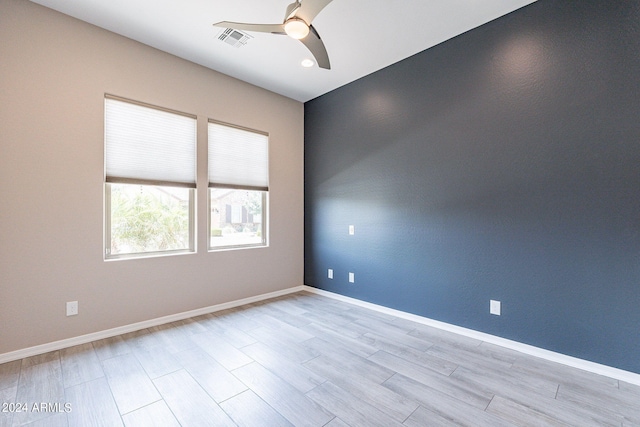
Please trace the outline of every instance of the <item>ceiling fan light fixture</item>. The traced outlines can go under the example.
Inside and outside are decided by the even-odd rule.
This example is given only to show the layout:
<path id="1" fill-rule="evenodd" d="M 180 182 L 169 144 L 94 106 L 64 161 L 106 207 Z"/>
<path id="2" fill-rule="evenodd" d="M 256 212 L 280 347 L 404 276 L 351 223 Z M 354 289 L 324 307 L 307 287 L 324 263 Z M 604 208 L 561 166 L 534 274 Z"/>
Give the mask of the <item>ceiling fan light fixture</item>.
<path id="1" fill-rule="evenodd" d="M 309 25 L 303 20 L 295 17 L 287 20 L 284 25 L 284 29 L 287 35 L 295 39 L 302 39 L 309 34 Z"/>
<path id="2" fill-rule="evenodd" d="M 301 66 L 305 68 L 309 68 L 313 66 L 315 63 L 314 61 L 308 58 L 301 60 Z"/>

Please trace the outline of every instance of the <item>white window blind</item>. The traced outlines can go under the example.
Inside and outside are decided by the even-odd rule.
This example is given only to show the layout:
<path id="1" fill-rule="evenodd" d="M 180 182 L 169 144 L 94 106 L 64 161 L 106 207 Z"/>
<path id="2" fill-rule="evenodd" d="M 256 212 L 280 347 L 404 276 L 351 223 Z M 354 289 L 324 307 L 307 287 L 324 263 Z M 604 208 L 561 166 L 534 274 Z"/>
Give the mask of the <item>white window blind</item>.
<path id="1" fill-rule="evenodd" d="M 268 134 L 210 121 L 208 125 L 208 141 L 209 187 L 218 187 L 268 191 Z"/>
<path id="2" fill-rule="evenodd" d="M 106 182 L 180 186 L 195 188 L 196 184 L 196 117 L 151 107 L 112 98 L 105 97 Z"/>

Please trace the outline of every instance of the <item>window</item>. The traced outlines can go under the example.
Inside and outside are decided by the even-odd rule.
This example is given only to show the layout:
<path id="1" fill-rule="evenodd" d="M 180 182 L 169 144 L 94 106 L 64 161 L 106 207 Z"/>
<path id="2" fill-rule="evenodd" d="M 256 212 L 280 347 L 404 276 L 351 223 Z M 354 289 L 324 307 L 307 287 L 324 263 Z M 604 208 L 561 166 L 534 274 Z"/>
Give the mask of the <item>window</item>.
<path id="1" fill-rule="evenodd" d="M 117 258 L 157 254 L 194 251 L 194 205 L 196 181 L 196 120 L 194 116 L 107 96 L 105 100 L 105 258 Z"/>
<path id="2" fill-rule="evenodd" d="M 268 134 L 217 122 L 209 121 L 208 127 L 209 195 L 209 249 L 263 246 L 267 244 L 267 232 L 268 168 Z"/>

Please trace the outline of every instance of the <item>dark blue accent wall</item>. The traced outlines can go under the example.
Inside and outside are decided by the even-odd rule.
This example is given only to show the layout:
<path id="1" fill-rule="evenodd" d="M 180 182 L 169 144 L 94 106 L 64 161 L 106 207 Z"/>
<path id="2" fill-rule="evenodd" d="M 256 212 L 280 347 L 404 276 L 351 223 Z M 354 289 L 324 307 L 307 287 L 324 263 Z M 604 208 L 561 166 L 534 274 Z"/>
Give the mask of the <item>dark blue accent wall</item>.
<path id="1" fill-rule="evenodd" d="M 567 0 L 541 0 L 528 6 L 311 101 L 305 104 L 305 284 L 326 290 L 640 374 L 640 1 Z M 489 315 L 489 299 L 502 301 L 502 316 Z M 354 48 L 376 50 L 362 40 L 354 42 Z M 355 272 L 355 284 L 348 283 L 348 272 Z M 348 236 L 348 225 L 355 224 L 355 235 Z M 327 279 L 327 268 L 334 269 L 334 280 Z"/>

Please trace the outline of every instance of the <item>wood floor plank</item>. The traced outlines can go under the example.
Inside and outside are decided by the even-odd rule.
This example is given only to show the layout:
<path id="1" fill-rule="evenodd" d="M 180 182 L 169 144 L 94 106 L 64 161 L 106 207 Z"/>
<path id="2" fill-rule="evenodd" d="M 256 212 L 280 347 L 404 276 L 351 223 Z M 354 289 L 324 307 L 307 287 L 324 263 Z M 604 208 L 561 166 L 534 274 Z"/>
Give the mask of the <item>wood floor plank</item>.
<path id="1" fill-rule="evenodd" d="M 115 336 L 91 342 L 99 360 L 105 360 L 114 357 L 130 353 L 132 350 L 121 336 Z"/>
<path id="2" fill-rule="evenodd" d="M 336 306 L 342 308 L 347 313 L 351 315 L 355 315 L 359 319 L 370 319 L 378 321 L 385 321 L 392 322 L 396 320 L 397 318 L 391 314 L 385 313 L 362 307 L 358 306 L 354 306 L 349 304 L 345 302 L 336 302 Z"/>
<path id="3" fill-rule="evenodd" d="M 434 357 L 445 358 L 456 365 L 480 370 L 489 369 L 509 370 L 513 364 L 500 360 L 494 360 L 475 351 L 464 347 L 460 348 L 453 347 L 440 343 L 439 344 L 435 344 L 426 351 L 425 353 Z"/>
<path id="4" fill-rule="evenodd" d="M 239 427 L 262 427 L 266 426 L 273 427 L 292 427 L 293 425 L 259 397 L 252 390 L 248 390 L 236 396 L 221 403 L 222 408 Z"/>
<path id="5" fill-rule="evenodd" d="M 470 370 L 461 367 L 452 375 L 455 377 L 462 376 L 476 385 L 478 390 L 482 390 L 488 393 L 494 393 L 501 396 L 570 425 L 585 427 L 619 426 L 623 417 L 612 417 L 597 409 L 584 406 L 570 405 L 555 399 L 555 395 L 551 396 L 546 393 L 527 387 L 519 387 L 513 384 L 505 384 L 499 379 L 494 379 L 484 376 L 485 372 Z"/>
<path id="6" fill-rule="evenodd" d="M 60 350 L 61 363 L 64 385 L 66 387 L 70 387 L 78 384 L 96 379 L 105 376 L 100 362 L 91 343 L 88 343 Z"/>
<path id="7" fill-rule="evenodd" d="M 389 344 L 393 344 L 399 346 L 408 347 L 423 352 L 427 350 L 433 346 L 434 344 L 414 337 L 408 334 L 408 333 L 392 331 L 382 331 L 375 329 L 369 329 L 368 331 L 365 329 L 363 336 L 383 341 Z"/>
<path id="8" fill-rule="evenodd" d="M 438 356 L 418 350 L 413 347 L 399 344 L 397 340 L 393 340 L 381 335 L 368 333 L 359 338 L 361 341 L 365 342 L 374 347 L 387 353 L 392 354 L 408 361 L 423 366 L 427 366 L 431 369 L 444 375 L 450 375 L 456 369 L 458 365 L 450 360 L 447 354 Z"/>
<path id="9" fill-rule="evenodd" d="M 334 416 L 293 387 L 260 365 L 255 362 L 237 369 L 231 372 L 237 377 L 263 400 L 276 410 L 291 423 L 297 426 L 323 426 L 331 420 Z"/>
<path id="10" fill-rule="evenodd" d="M 261 327 L 247 332 L 257 340 L 257 341 L 262 343 L 281 354 L 288 359 L 293 361 L 296 363 L 303 363 L 316 357 L 320 354 L 317 350 L 308 348 L 306 345 L 307 342 L 301 343 L 297 343 L 282 334 L 267 327 Z"/>
<path id="11" fill-rule="evenodd" d="M 196 324 L 201 331 L 190 334 L 195 335 L 201 333 L 207 332 L 217 325 L 222 325 L 226 323 L 221 320 L 225 317 L 218 317 L 216 313 L 209 313 L 192 318 L 192 321 Z M 227 322 L 226 325 L 231 326 Z"/>
<path id="12" fill-rule="evenodd" d="M 345 322 L 337 322 L 329 320 L 331 316 L 336 317 L 338 315 L 327 314 L 311 316 L 305 316 L 306 321 L 299 324 L 298 327 L 305 325 L 319 325 L 333 332 L 351 339 L 356 339 L 362 336 L 363 334 L 364 327 L 354 326 L 353 320 Z"/>
<path id="13" fill-rule="evenodd" d="M 52 413 L 48 417 L 29 423 L 23 427 L 68 427 L 68 419 L 66 413 Z"/>
<path id="14" fill-rule="evenodd" d="M 187 335 L 192 335 L 208 331 L 206 327 L 198 321 L 200 319 L 196 318 L 191 318 L 185 319 L 178 321 L 172 323 L 172 326 L 179 330 Z"/>
<path id="15" fill-rule="evenodd" d="M 247 332 L 260 327 L 263 326 L 253 318 L 247 316 L 243 314 L 244 310 L 243 308 L 235 308 L 227 310 L 222 311 L 212 314 L 224 323 L 243 331 L 243 332 Z"/>
<path id="16" fill-rule="evenodd" d="M 280 310 L 295 316 L 301 316 L 307 313 L 308 310 L 295 303 L 295 301 L 290 298 L 284 298 L 282 299 L 276 299 L 272 305 Z"/>
<path id="17" fill-rule="evenodd" d="M 357 319 L 355 316 L 351 316 L 343 314 L 339 314 L 328 311 L 316 310 L 308 310 L 304 315 L 298 316 L 306 319 L 304 323 L 300 324 L 316 323 L 320 323 L 328 327 L 340 328 L 344 327 L 352 322 Z"/>
<path id="18" fill-rule="evenodd" d="M 145 349 L 149 349 L 162 344 L 162 342 L 156 334 L 152 334 L 150 330 L 145 328 L 145 329 L 138 330 L 123 334 L 120 337 L 129 348 L 133 349 L 138 348 Z"/>
<path id="19" fill-rule="evenodd" d="M 127 354 L 120 356 L 108 359 L 102 362 L 104 372 L 116 403 L 122 415 L 162 399 L 141 365 L 133 354 Z"/>
<path id="20" fill-rule="evenodd" d="M 427 426 L 432 427 L 457 427 L 457 424 L 421 406 L 406 420 L 402 423 L 407 427 L 423 427 Z"/>
<path id="21" fill-rule="evenodd" d="M 486 411 L 506 420 L 517 426 L 526 427 L 534 425 L 544 427 L 567 427 L 571 426 L 545 414 L 500 396 L 495 396 L 487 408 Z"/>
<path id="22" fill-rule="evenodd" d="M 210 397 L 190 375 L 185 370 L 181 370 L 155 379 L 154 383 L 158 389 L 166 403 L 180 424 L 184 426 L 194 427 L 225 426 L 233 427 L 235 424 L 227 415 Z"/>
<path id="23" fill-rule="evenodd" d="M 558 391 L 557 399 L 561 401 L 566 401 L 578 406 L 582 405 L 599 408 L 606 413 L 612 412 L 623 417 L 623 421 L 634 424 L 640 424 L 640 406 L 638 398 L 620 393 L 619 389 L 607 390 L 606 394 L 597 388 L 572 385 L 561 384 Z"/>
<path id="24" fill-rule="evenodd" d="M 640 385 L 637 385 L 622 381 L 619 381 L 619 388 L 621 392 L 627 394 L 640 397 Z"/>
<path id="25" fill-rule="evenodd" d="M 243 307 L 242 314 L 257 321 L 262 315 L 269 314 L 271 311 L 266 305 L 265 301 L 258 302 L 247 304 Z"/>
<path id="26" fill-rule="evenodd" d="M 512 364 L 517 360 L 522 357 L 523 353 L 518 351 L 486 342 L 482 342 L 481 345 L 476 348 L 476 352 L 484 355 L 488 355 L 491 360 L 499 360 L 507 363 Z"/>
<path id="27" fill-rule="evenodd" d="M 84 383 L 71 387 L 66 390 L 66 399 L 71 405 L 71 411 L 67 415 L 69 427 L 113 427 L 122 426 L 121 417 L 108 384 L 106 378 L 99 378 L 92 381 Z"/>
<path id="28" fill-rule="evenodd" d="M 324 427 L 353 427 L 351 426 L 350 426 L 338 417 L 335 417 L 335 418 L 325 425 Z"/>
<path id="29" fill-rule="evenodd" d="M 312 322 L 304 322 L 306 323 L 316 323 L 331 326 L 341 327 L 352 323 L 359 318 L 352 313 L 349 313 L 344 307 L 342 308 L 336 307 L 335 304 L 329 305 L 320 304 L 316 307 L 304 307 L 308 309 L 307 313 L 302 316 Z"/>
<path id="30" fill-rule="evenodd" d="M 376 352 L 376 348 L 341 333 L 339 333 L 319 324 L 312 323 L 300 327 L 311 334 L 316 338 L 320 338 L 326 341 L 348 350 L 350 352 L 365 358 Z"/>
<path id="31" fill-rule="evenodd" d="M 306 394 L 317 403 L 323 407 L 330 411 L 348 424 L 354 426 L 383 427 L 403 426 L 400 422 L 394 420 L 375 407 L 361 400 L 344 390 L 328 381 Z"/>
<path id="32" fill-rule="evenodd" d="M 60 357 L 60 353 L 57 349 L 56 351 L 49 352 L 29 357 L 22 359 L 21 367 L 22 369 L 39 364 L 55 361 L 59 361 Z"/>
<path id="33" fill-rule="evenodd" d="M 390 369 L 400 373 L 397 369 L 401 369 L 405 372 L 413 371 L 415 375 L 422 375 L 431 378 L 434 372 L 442 376 L 449 376 L 458 366 L 441 358 L 432 356 L 430 357 L 426 355 L 422 358 L 400 357 L 382 350 L 381 350 L 367 358 L 370 360 L 382 366 L 386 366 Z"/>
<path id="34" fill-rule="evenodd" d="M 193 335 L 191 338 L 195 343 L 229 371 L 245 365 L 251 363 L 252 359 L 230 344 L 217 334 L 210 331 L 205 333 Z"/>
<path id="35" fill-rule="evenodd" d="M 228 324 L 223 323 L 217 317 L 213 317 L 207 325 L 208 329 L 223 338 L 227 342 L 238 349 L 256 343 L 256 339 L 245 332 Z"/>
<path id="36" fill-rule="evenodd" d="M 306 317 L 306 310 L 304 314 L 293 314 L 282 310 L 278 307 L 271 306 L 270 310 L 269 315 L 276 318 L 282 322 L 297 328 L 301 325 L 311 323 L 310 319 Z"/>
<path id="37" fill-rule="evenodd" d="M 312 338 L 316 335 L 308 332 L 304 329 L 293 326 L 272 316 L 271 314 L 266 314 L 257 319 L 261 324 L 268 327 L 273 330 L 281 333 L 295 342 L 302 342 Z"/>
<path id="38" fill-rule="evenodd" d="M 16 387 L 18 383 L 19 375 L 22 364 L 22 360 L 15 360 L 17 361 L 8 362 L 0 365 L 0 390 Z"/>
<path id="39" fill-rule="evenodd" d="M 17 380 L 16 385 L 9 388 L 5 388 L 0 390 L 0 403 L 5 404 L 10 404 L 16 402 L 17 387 Z M 8 407 L 6 412 L 0 412 L 0 427 L 10 427 L 12 424 L 14 411 L 10 411 Z M 18 367 L 20 364 L 18 362 Z"/>
<path id="40" fill-rule="evenodd" d="M 488 393 L 508 396 L 513 392 L 517 392 L 523 390 L 532 395 L 539 395 L 554 399 L 558 390 L 558 383 L 554 383 L 546 379 L 523 375 L 517 372 L 513 372 L 508 370 L 502 370 L 482 368 L 468 368 L 461 365 L 455 372 L 451 374 L 451 377 L 476 385 L 478 389 L 486 390 Z"/>
<path id="41" fill-rule="evenodd" d="M 319 357 L 306 363 L 305 366 L 314 372 L 325 377 L 333 384 L 344 390 L 356 398 L 378 409 L 392 418 L 397 421 L 402 422 L 418 408 L 418 404 L 394 392 L 374 381 L 370 381 L 366 376 L 358 375 L 354 375 L 352 371 L 344 367 L 340 364 L 334 364 L 324 357 Z"/>
<path id="42" fill-rule="evenodd" d="M 443 343 L 455 348 L 461 348 L 476 349 L 483 343 L 480 340 L 460 335 L 433 327 L 416 323 L 416 329 L 412 330 L 408 334 L 434 344 Z"/>
<path id="43" fill-rule="evenodd" d="M 359 318 L 352 323 L 365 327 L 369 332 L 374 331 L 389 336 L 406 335 L 417 327 L 413 325 L 401 324 L 397 323 L 395 318 L 388 320 L 383 320 L 371 318 Z"/>
<path id="44" fill-rule="evenodd" d="M 304 291 L 299 293 L 289 295 L 289 300 L 293 301 L 302 308 L 310 312 L 321 313 L 330 313 L 342 315 L 342 314 L 347 315 L 348 311 L 354 307 L 353 305 L 345 303 L 322 296 L 313 294 Z M 357 316 L 356 315 L 352 320 L 356 320 Z"/>
<path id="45" fill-rule="evenodd" d="M 200 348 L 192 348 L 176 354 L 176 358 L 184 368 L 213 399 L 218 403 L 228 399 L 248 389 L 247 387 L 226 369 Z"/>
<path id="46" fill-rule="evenodd" d="M 436 383 L 431 387 L 397 373 L 382 385 L 408 398 L 417 402 L 425 408 L 437 414 L 441 417 L 452 422 L 457 426 L 472 427 L 513 427 L 513 424 L 484 411 L 485 408 L 478 408 L 440 391 L 439 387 Z"/>
<path id="47" fill-rule="evenodd" d="M 191 335 L 186 332 L 185 329 L 173 323 L 160 325 L 149 328 L 150 333 L 159 341 L 159 346 L 160 346 L 171 353 L 176 353 L 195 346 L 195 343 L 190 339 Z"/>
<path id="48" fill-rule="evenodd" d="M 600 388 L 604 390 L 617 389 L 619 384 L 617 380 L 607 377 L 550 361 L 534 357 L 529 355 L 521 354 L 513 363 L 511 369 L 515 371 L 520 371 L 528 375 L 554 380 L 562 384 L 573 386 L 590 387 Z"/>
<path id="49" fill-rule="evenodd" d="M 473 384 L 468 384 L 450 377 L 447 377 L 422 366 L 414 364 L 405 360 L 382 351 L 380 351 L 369 358 L 369 360 L 412 379 L 435 388 L 448 395 L 477 408 L 484 410 L 492 398 L 493 394 L 483 391 L 476 390 Z"/>
<path id="50" fill-rule="evenodd" d="M 177 360 L 175 356 L 164 347 L 153 347 L 155 348 L 147 349 L 139 348 L 134 350 L 133 353 L 149 377 L 153 379 L 181 369 L 182 365 Z"/>
<path id="51" fill-rule="evenodd" d="M 180 423 L 176 419 L 173 414 L 164 401 L 159 401 L 124 415 L 122 418 L 126 427 L 156 427 L 160 426 L 165 427 L 180 427 Z"/>
<path id="52" fill-rule="evenodd" d="M 66 403 L 62 374 L 62 370 L 59 357 L 59 352 L 55 351 L 55 356 L 49 353 L 42 358 L 36 358 L 39 362 L 35 364 L 23 362 L 17 389 L 16 398 L 16 402 L 27 403 L 29 408 L 26 412 L 15 413 L 13 417 L 13 425 L 24 425 L 50 416 L 51 414 L 47 412 L 37 411 L 31 410 L 32 405 L 43 403 L 62 404 Z M 31 362 L 36 361 L 33 358 Z"/>
<path id="53" fill-rule="evenodd" d="M 371 361 L 365 358 L 346 350 L 343 346 L 317 338 L 315 338 L 302 344 L 315 351 L 323 357 L 332 361 L 337 365 L 343 366 L 354 374 L 369 378 L 373 382 L 380 384 L 389 378 L 394 374 L 393 370 Z"/>
<path id="54" fill-rule="evenodd" d="M 271 349 L 267 346 L 261 343 L 257 343 L 243 348 L 242 351 L 265 368 L 272 372 L 303 393 L 307 392 L 325 381 L 325 378 L 312 372 L 303 366 L 287 359 L 279 353 Z"/>

